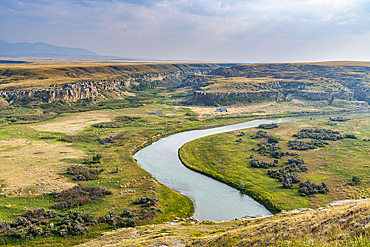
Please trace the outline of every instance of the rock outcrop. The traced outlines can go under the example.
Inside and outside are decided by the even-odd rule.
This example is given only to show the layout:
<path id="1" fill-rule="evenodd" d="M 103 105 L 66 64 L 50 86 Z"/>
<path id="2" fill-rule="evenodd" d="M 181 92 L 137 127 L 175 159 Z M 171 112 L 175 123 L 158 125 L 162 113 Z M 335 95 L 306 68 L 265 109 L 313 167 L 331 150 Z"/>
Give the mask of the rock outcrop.
<path id="1" fill-rule="evenodd" d="M 347 91 L 337 92 L 331 92 L 315 91 L 295 90 L 289 89 L 287 90 L 283 90 L 284 95 L 285 94 L 294 94 L 300 97 L 304 97 L 308 99 L 315 100 L 329 100 L 333 98 L 343 99 L 348 100 L 353 98 L 355 93 Z"/>
<path id="2" fill-rule="evenodd" d="M 180 69 L 177 71 L 172 72 L 165 71 L 158 73 L 139 73 L 128 75 L 122 75 L 124 79 L 108 81 L 98 81 L 78 82 L 69 84 L 55 85 L 50 85 L 51 88 L 34 90 L 12 91 L 0 91 L 0 96 L 7 100 L 11 104 L 26 97 L 30 97 L 37 98 L 47 103 L 58 101 L 62 101 L 66 103 L 75 102 L 82 99 L 89 99 L 97 97 L 101 91 L 108 90 L 124 90 L 130 87 L 134 83 L 160 81 L 181 80 L 190 75 L 199 74 L 205 74 L 210 72 L 214 69 L 212 67 L 198 68 L 191 67 L 188 69 Z"/>
<path id="3" fill-rule="evenodd" d="M 277 90 L 273 90 L 271 91 L 260 91 L 240 92 L 213 92 L 215 93 L 200 91 L 194 91 L 193 94 L 193 100 L 199 100 L 197 99 L 207 98 L 212 100 L 222 98 L 226 96 L 231 97 L 245 97 L 245 96 L 250 98 L 265 97 L 269 97 L 274 99 L 278 99 L 280 92 Z"/>

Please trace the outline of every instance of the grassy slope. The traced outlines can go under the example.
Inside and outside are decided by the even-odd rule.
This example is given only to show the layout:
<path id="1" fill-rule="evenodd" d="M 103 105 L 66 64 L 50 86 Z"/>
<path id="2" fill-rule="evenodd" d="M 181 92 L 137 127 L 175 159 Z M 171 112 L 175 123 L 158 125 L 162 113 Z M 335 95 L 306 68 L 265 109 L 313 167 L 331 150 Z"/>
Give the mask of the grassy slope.
<path id="1" fill-rule="evenodd" d="M 303 128 L 323 128 L 339 130 L 344 134 L 348 133 L 355 134 L 360 138 L 356 140 L 348 139 L 332 142 L 328 147 L 306 151 L 297 151 L 305 161 L 310 171 L 298 174 L 301 181 L 309 179 L 316 183 L 326 182 L 331 190 L 330 194 L 302 197 L 298 191 L 298 185 L 292 190 L 284 189 L 278 180 L 270 178 L 267 174 L 267 170 L 250 167 L 250 155 L 255 154 L 254 158 L 270 162 L 274 159 L 265 156 L 261 156 L 256 152 L 250 149 L 262 140 L 252 140 L 249 136 L 258 129 L 244 130 L 245 134 L 242 144 L 235 141 L 240 131 L 231 132 L 202 138 L 186 144 L 181 148 L 179 153 L 185 164 L 193 169 L 233 184 L 236 188 L 242 181 L 245 185 L 245 189 L 257 193 L 263 198 L 267 198 L 280 209 L 290 210 L 295 208 L 310 207 L 315 207 L 336 199 L 357 198 L 366 198 L 370 196 L 367 188 L 370 176 L 368 154 L 370 146 L 368 142 L 363 142 L 362 139 L 370 136 L 369 126 L 370 122 L 367 117 L 357 117 L 350 121 L 333 126 L 323 125 L 328 119 L 318 120 L 308 120 L 283 124 L 277 129 L 265 131 L 269 134 L 280 136 L 283 140 L 279 144 L 285 152 L 289 150 L 286 144 L 287 140 L 294 139 L 290 136 Z M 361 176 L 363 180 L 360 186 L 350 186 L 349 181 L 354 176 Z M 286 162 L 287 158 L 282 158 L 279 163 Z"/>
<path id="2" fill-rule="evenodd" d="M 369 223 L 368 216 L 370 212 L 370 201 L 354 202 L 344 205 L 328 207 L 323 210 L 316 210 L 293 214 L 281 214 L 270 217 L 248 221 L 244 221 L 238 220 L 227 222 L 208 224 L 201 223 L 195 225 L 180 223 L 169 223 L 152 226 L 143 226 L 130 229 L 121 229 L 115 232 L 106 233 L 97 239 L 82 245 L 91 247 L 108 245 L 117 246 L 180 246 L 180 244 L 188 246 L 274 246 L 288 247 L 339 246 L 369 246 L 370 242 L 369 237 Z"/>

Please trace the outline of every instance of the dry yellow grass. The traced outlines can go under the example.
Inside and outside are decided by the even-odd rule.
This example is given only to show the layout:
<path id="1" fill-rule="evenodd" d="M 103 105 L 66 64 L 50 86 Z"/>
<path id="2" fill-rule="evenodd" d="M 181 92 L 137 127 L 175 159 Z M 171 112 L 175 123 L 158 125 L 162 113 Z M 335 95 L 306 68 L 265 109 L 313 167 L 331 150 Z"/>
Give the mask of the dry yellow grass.
<path id="1" fill-rule="evenodd" d="M 367 232 L 370 226 L 370 220 L 368 216 L 370 213 L 370 200 L 362 200 L 360 201 L 350 201 L 346 203 L 329 205 L 327 207 L 314 210 L 301 211 L 296 213 L 280 214 L 276 216 L 244 221 L 238 220 L 207 225 L 208 224 L 184 225 L 177 223 L 168 223 L 157 225 L 142 226 L 134 228 L 121 229 L 114 232 L 107 233 L 95 240 L 79 246 L 186 246 L 275 246 L 283 242 L 288 243 L 294 241 L 301 243 L 310 243 L 316 246 L 340 246 L 344 244 L 342 241 L 352 237 L 367 236 Z M 304 245 L 292 244 L 291 246 L 302 246 Z"/>
<path id="2" fill-rule="evenodd" d="M 64 133 L 69 134 L 74 134 L 84 130 L 86 128 L 98 123 L 108 122 L 112 119 L 111 115 L 102 113 L 81 113 L 83 114 L 74 115 L 64 118 L 59 118 L 50 122 L 30 125 L 28 126 L 39 131 L 56 132 Z"/>
<path id="3" fill-rule="evenodd" d="M 74 186 L 74 184 L 68 182 L 61 174 L 69 164 L 59 160 L 66 158 L 80 158 L 84 156 L 84 152 L 73 149 L 70 144 L 56 143 L 50 143 L 42 141 L 33 141 L 25 139 L 14 139 L 4 140 L 0 140 L 0 178 L 3 179 L 1 188 L 6 188 L 5 194 L 11 195 L 28 194 L 29 192 L 33 195 L 37 195 L 54 190 L 59 191 Z"/>
<path id="4" fill-rule="evenodd" d="M 113 61 L 69 61 L 71 60 L 62 61 L 54 60 L 50 61 L 40 60 L 31 60 L 32 63 L 26 64 L 0 64 L 0 90 L 11 89 L 30 90 L 50 87 L 50 85 L 70 83 L 83 80 L 105 80 L 108 78 L 116 78 L 119 76 L 140 73 L 144 74 L 151 73 L 157 73 L 165 71 L 178 71 L 177 65 L 187 67 L 188 63 L 178 63 L 174 62 L 170 63 L 158 62 L 145 62 L 139 61 L 135 62 Z M 9 73 L 5 72 L 9 69 Z"/>

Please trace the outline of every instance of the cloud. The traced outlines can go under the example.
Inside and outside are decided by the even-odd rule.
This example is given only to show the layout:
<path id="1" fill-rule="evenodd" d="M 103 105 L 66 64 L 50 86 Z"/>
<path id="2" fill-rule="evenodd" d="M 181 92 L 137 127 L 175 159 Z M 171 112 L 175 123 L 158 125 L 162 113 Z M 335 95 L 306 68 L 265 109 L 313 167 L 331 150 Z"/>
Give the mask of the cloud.
<path id="1" fill-rule="evenodd" d="M 2 0 L 0 4 L 0 23 L 4 30 L 0 38 L 10 41 L 43 41 L 66 46 L 79 45 L 104 54 L 154 57 L 176 59 L 204 59 L 231 60 L 235 57 L 249 56 L 253 54 L 256 59 L 268 59 L 268 55 L 261 51 L 269 51 L 275 54 L 280 53 L 285 56 L 300 53 L 303 58 L 304 47 L 315 50 L 315 43 L 320 55 L 324 49 L 340 50 L 341 42 L 334 42 L 339 38 L 350 42 L 358 37 L 367 39 L 370 29 L 370 2 L 363 0 L 219 0 L 74 0 Z M 348 51 L 355 48 L 352 46 L 346 46 Z M 278 48 L 281 52 L 273 50 Z"/>

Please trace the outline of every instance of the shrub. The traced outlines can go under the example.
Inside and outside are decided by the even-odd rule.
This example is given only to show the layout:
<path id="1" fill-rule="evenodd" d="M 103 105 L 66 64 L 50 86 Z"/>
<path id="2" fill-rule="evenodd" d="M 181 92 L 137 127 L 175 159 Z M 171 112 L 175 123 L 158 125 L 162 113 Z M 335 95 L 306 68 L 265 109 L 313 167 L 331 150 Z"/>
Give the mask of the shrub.
<path id="1" fill-rule="evenodd" d="M 267 141 L 269 142 L 267 143 L 278 143 L 280 139 L 281 138 L 279 138 L 275 136 L 269 136 Z"/>
<path id="2" fill-rule="evenodd" d="M 352 184 L 355 185 L 359 185 L 361 182 L 361 178 L 356 176 L 353 176 L 351 180 Z"/>
<path id="3" fill-rule="evenodd" d="M 72 179 L 77 181 L 86 180 L 94 180 L 98 178 L 99 176 L 105 169 L 95 169 L 87 168 L 83 166 L 78 166 L 74 165 L 67 168 L 67 173 L 71 175 L 75 175 Z"/>
<path id="4" fill-rule="evenodd" d="M 272 129 L 280 127 L 275 123 L 270 123 L 272 124 L 261 124 L 257 127 L 259 128 L 266 129 Z"/>
<path id="5" fill-rule="evenodd" d="M 332 117 L 328 118 L 331 120 L 329 121 L 343 122 L 349 121 L 350 119 L 349 118 L 339 117 L 330 118 Z"/>
<path id="6" fill-rule="evenodd" d="M 341 135 L 339 131 L 334 131 L 326 129 L 302 129 L 301 131 L 293 135 L 293 137 L 300 139 L 308 138 L 318 140 L 326 140 L 333 141 L 340 140 L 345 138 L 352 139 L 357 139 L 356 135 L 350 134 Z"/>
<path id="7" fill-rule="evenodd" d="M 142 207 L 147 207 L 155 205 L 158 201 L 159 200 L 153 197 L 139 197 L 141 198 L 137 198 L 134 202 L 134 204 L 138 204 L 144 206 Z"/>
<path id="8" fill-rule="evenodd" d="M 91 214 L 72 210 L 65 214 L 54 212 L 56 211 L 46 210 L 42 208 L 38 209 L 33 209 L 27 210 L 24 214 L 20 216 L 12 223 L 0 222 L 0 232 L 6 236 L 23 239 L 27 238 L 32 239 L 39 236 L 60 236 L 65 237 L 69 235 L 79 235 L 86 234 L 88 230 L 87 226 L 92 225 L 96 223 L 96 218 L 93 218 Z"/>
<path id="9" fill-rule="evenodd" d="M 267 132 L 261 130 L 259 131 L 255 134 L 250 137 L 253 139 L 267 138 L 268 136 Z"/>
<path id="10" fill-rule="evenodd" d="M 111 137 L 113 136 L 102 139 L 99 137 L 93 141 L 99 142 L 101 144 L 111 143 L 115 143 L 116 141 Z"/>
<path id="11" fill-rule="evenodd" d="M 93 201 L 106 196 L 112 194 L 112 192 L 100 187 L 86 187 L 80 184 L 69 189 L 61 191 L 60 193 L 52 193 L 54 201 L 58 202 L 51 207 L 58 209 L 62 209 L 62 210 L 70 208 L 87 204 Z"/>
<path id="12" fill-rule="evenodd" d="M 330 143 L 319 140 L 314 140 L 307 142 L 296 140 L 291 140 L 288 142 L 288 146 L 292 148 L 290 149 L 297 150 L 302 150 L 315 149 L 318 147 L 324 147 Z"/>
<path id="13" fill-rule="evenodd" d="M 303 195 L 302 196 L 318 194 L 318 193 L 323 194 L 325 194 L 329 192 L 329 189 L 328 189 L 326 184 L 322 182 L 321 184 L 317 185 L 316 184 L 311 182 L 308 179 L 306 182 L 302 183 L 300 183 L 300 188 L 299 192 Z"/>
<path id="14" fill-rule="evenodd" d="M 103 156 L 102 155 L 98 153 L 98 154 L 92 157 L 92 163 L 100 163 L 101 159 Z"/>
<path id="15" fill-rule="evenodd" d="M 253 159 L 251 162 L 251 166 L 255 168 L 262 168 L 267 169 L 271 167 L 277 167 L 277 163 L 273 162 L 269 163 L 264 161 L 260 161 L 257 159 Z"/>

